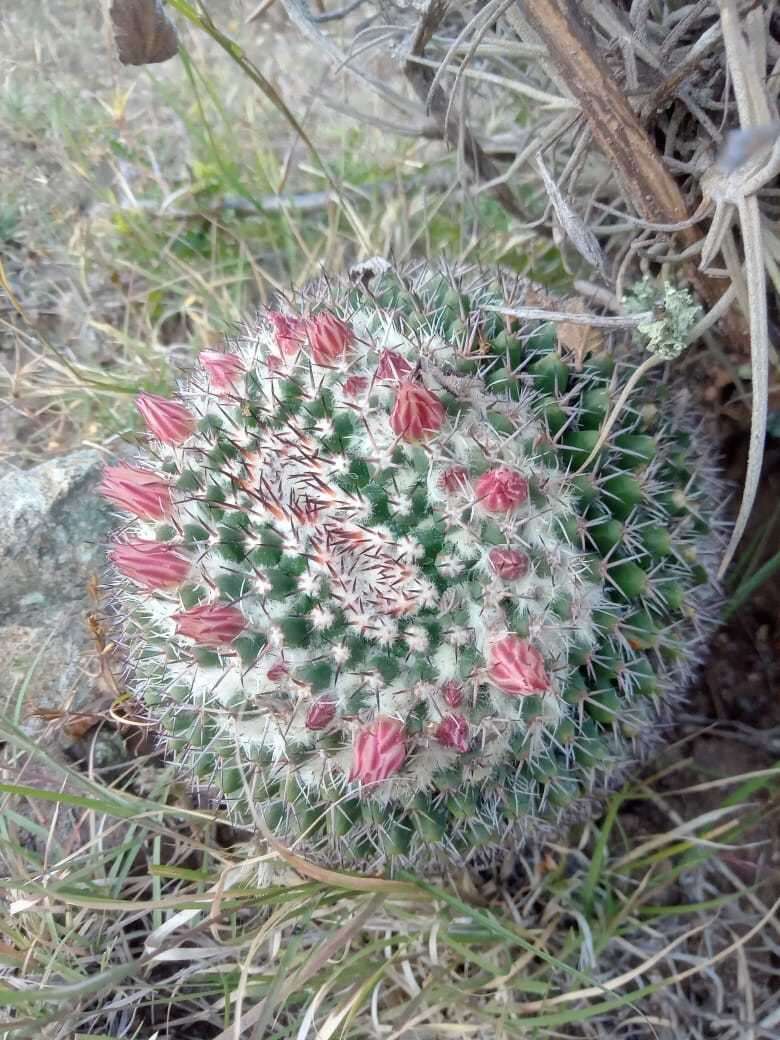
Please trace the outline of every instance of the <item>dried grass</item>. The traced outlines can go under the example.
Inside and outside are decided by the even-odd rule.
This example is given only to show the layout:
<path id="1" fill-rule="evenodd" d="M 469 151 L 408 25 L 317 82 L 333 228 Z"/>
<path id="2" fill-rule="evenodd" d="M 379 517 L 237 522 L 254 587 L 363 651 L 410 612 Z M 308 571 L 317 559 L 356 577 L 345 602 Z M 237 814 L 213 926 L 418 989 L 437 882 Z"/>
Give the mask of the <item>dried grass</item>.
<path id="1" fill-rule="evenodd" d="M 777 908 L 766 899 L 778 877 L 756 828 L 779 811 L 780 767 L 670 790 L 670 779 L 691 764 L 684 756 L 667 771 L 615 794 L 600 826 L 585 826 L 574 845 L 549 846 L 506 864 L 501 877 L 450 877 L 433 886 L 409 877 L 401 884 L 334 874 L 322 879 L 312 865 L 280 856 L 226 829 L 220 817 L 187 805 L 170 774 L 158 765 L 134 763 L 127 779 L 108 785 L 96 773 L 71 771 L 3 723 L 18 783 L 3 782 L 2 853 L 9 879 L 1 980 L 8 1036 L 62 1038 L 79 1035 L 242 1037 L 477 1037 L 572 1036 L 732 1037 L 773 1035 L 772 958 L 778 942 Z M 625 836 L 620 831 L 627 812 L 641 800 L 656 806 L 659 832 Z M 685 795 L 727 789 L 723 808 L 684 818 Z M 19 811 L 20 797 L 51 808 L 48 826 Z M 746 884 L 728 864 L 750 856 L 756 879 Z M 23 785 L 33 766 L 46 771 L 48 788 Z M 74 850 L 63 845 L 70 826 L 86 836 Z"/>

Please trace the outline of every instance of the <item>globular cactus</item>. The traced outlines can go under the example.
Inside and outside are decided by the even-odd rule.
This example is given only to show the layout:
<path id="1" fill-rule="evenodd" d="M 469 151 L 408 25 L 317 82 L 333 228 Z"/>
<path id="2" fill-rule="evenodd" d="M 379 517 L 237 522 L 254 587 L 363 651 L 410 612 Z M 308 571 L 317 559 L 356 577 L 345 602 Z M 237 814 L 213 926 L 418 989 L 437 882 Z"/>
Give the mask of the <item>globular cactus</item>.
<path id="1" fill-rule="evenodd" d="M 709 442 L 690 416 L 687 401 L 663 379 L 645 381 L 601 450 L 588 462 L 606 415 L 633 365 L 601 353 L 580 363 L 558 348 L 553 325 L 503 318 L 497 310 L 522 304 L 530 285 L 515 276 L 373 265 L 344 282 L 319 282 L 283 311 L 266 311 L 241 331 L 226 353 L 201 353 L 199 369 L 174 402 L 144 394 L 138 404 L 151 436 L 141 461 L 107 468 L 103 494 L 130 516 L 111 551 L 130 682 L 173 757 L 203 785 L 220 792 L 237 822 L 269 831 L 322 863 L 390 870 L 397 864 L 422 871 L 481 858 L 575 817 L 651 743 L 678 701 L 712 619 L 711 557 L 719 544 L 717 515 L 723 498 Z"/>

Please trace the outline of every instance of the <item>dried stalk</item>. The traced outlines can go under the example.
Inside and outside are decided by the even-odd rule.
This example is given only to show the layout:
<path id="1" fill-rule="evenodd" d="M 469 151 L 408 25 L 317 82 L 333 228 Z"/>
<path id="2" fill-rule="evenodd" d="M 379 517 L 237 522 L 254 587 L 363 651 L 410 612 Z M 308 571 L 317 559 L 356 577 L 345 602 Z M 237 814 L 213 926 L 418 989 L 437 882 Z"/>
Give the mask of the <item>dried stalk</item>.
<path id="1" fill-rule="evenodd" d="M 574 0 L 525 0 L 521 5 L 526 20 L 540 40 L 546 45 L 552 61 L 571 94 L 579 100 L 595 142 L 612 166 L 626 200 L 635 207 L 642 219 L 653 225 L 681 224 L 680 236 L 688 248 L 703 237 L 699 228 L 690 224 L 688 209 L 679 187 L 666 168 L 623 91 L 613 79 Z M 729 286 L 720 279 L 711 277 L 691 265 L 686 273 L 710 309 L 716 305 Z M 724 317 L 729 336 L 745 344 L 747 338 L 744 324 L 739 316 L 731 312 Z"/>

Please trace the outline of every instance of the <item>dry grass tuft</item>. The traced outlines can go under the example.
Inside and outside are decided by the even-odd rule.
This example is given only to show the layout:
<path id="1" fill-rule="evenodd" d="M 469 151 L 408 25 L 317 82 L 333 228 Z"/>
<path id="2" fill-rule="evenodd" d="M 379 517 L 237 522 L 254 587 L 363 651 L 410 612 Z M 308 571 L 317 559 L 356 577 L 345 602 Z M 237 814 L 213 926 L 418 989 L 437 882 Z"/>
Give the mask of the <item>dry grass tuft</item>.
<path id="1" fill-rule="evenodd" d="M 10 1036 L 68 1039 L 75 1036 L 257 1037 L 475 1037 L 570 1037 L 636 1036 L 741 1039 L 750 1023 L 756 1037 L 770 1035 L 778 1017 L 772 994 L 778 904 L 766 898 L 777 878 L 757 827 L 779 811 L 779 768 L 673 788 L 692 765 L 680 747 L 675 765 L 614 795 L 601 824 L 586 826 L 573 845 L 550 846 L 506 866 L 501 877 L 447 878 L 432 886 L 408 877 L 402 884 L 333 874 L 324 882 L 303 862 L 294 872 L 275 854 L 243 841 L 219 815 L 195 808 L 167 771 L 151 759 L 115 767 L 111 784 L 93 767 L 80 772 L 58 763 L 5 724 L 6 764 L 17 780 L 1 784 L 3 808 L 0 842 L 8 876 L 1 987 Z M 679 808 L 713 792 L 723 794 L 721 807 L 685 817 Z M 653 826 L 636 830 L 642 803 L 652 806 Z"/>

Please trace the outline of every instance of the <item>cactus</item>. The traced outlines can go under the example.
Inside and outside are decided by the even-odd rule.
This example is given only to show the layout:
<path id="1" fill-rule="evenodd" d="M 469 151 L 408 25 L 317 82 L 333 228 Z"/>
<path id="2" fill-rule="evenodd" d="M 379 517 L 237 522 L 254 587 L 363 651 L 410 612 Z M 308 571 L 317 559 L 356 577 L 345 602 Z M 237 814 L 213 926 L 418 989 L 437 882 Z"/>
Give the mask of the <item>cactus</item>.
<path id="1" fill-rule="evenodd" d="M 605 355 L 569 361 L 557 348 L 554 326 L 502 318 L 497 309 L 521 303 L 530 284 L 514 276 L 373 265 L 348 282 L 320 281 L 283 311 L 266 311 L 240 332 L 225 354 L 209 350 L 175 403 L 145 395 L 138 406 L 149 431 L 149 445 L 138 463 L 107 468 L 103 494 L 130 516 L 111 551 L 129 680 L 171 756 L 205 786 L 217 791 L 239 824 L 262 828 L 325 864 L 387 870 L 479 861 L 576 817 L 656 740 L 681 694 L 713 620 L 714 593 L 709 578 L 723 496 L 709 442 L 690 415 L 687 399 L 662 379 L 648 378 L 621 417 L 622 426 L 581 473 L 614 396 L 633 366 Z"/>

